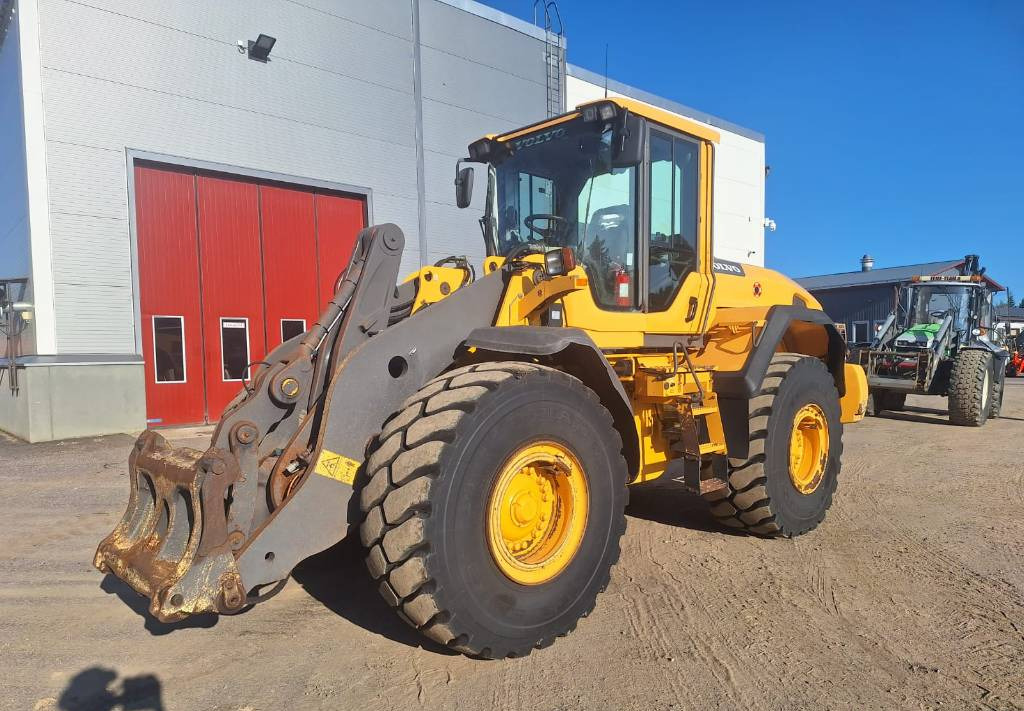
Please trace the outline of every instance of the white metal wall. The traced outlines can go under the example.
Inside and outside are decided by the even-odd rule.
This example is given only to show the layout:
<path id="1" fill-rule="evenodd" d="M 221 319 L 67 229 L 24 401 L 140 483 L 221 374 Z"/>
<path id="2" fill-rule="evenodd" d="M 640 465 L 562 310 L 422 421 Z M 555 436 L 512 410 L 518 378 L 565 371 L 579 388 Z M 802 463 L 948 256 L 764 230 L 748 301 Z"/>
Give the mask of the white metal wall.
<path id="1" fill-rule="evenodd" d="M 674 111 L 679 115 L 711 127 L 720 132 L 721 140 L 716 149 L 716 161 L 713 185 L 714 193 L 713 227 L 714 231 L 714 255 L 720 258 L 757 265 L 764 265 L 765 145 L 763 141 L 724 127 L 718 122 L 703 121 L 702 116 Z M 589 78 L 572 75 L 585 72 L 571 67 L 566 84 L 567 110 L 579 104 L 605 96 L 605 86 Z M 613 81 L 609 86 L 608 95 L 647 100 L 649 95 Z M 660 107 L 672 111 L 675 106 L 667 103 L 658 103 Z"/>
<path id="2" fill-rule="evenodd" d="M 544 106 L 542 41 L 451 5 L 474 5 L 460 0 L 303 0 L 239 0 L 156 2 L 146 0 L 37 0 L 53 269 L 57 353 L 132 353 L 136 351 L 125 151 L 131 149 L 371 189 L 374 221 L 398 223 L 407 235 L 406 269 L 421 263 L 417 176 L 414 8 L 419 7 L 425 183 L 425 223 L 430 236 L 424 261 L 453 253 L 482 254 L 480 235 L 470 210 L 460 213 L 453 206 L 454 161 L 475 136 L 540 118 Z M 278 39 L 268 64 L 251 61 L 235 46 L 238 40 L 254 39 L 261 31 Z"/>

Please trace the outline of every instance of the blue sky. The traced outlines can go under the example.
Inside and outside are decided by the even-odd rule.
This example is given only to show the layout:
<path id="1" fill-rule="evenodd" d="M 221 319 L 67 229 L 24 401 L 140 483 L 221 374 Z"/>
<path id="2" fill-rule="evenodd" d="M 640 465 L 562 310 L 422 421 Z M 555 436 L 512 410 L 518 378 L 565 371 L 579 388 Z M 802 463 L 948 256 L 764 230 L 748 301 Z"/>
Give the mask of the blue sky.
<path id="1" fill-rule="evenodd" d="M 609 43 L 609 76 L 762 132 L 767 136 L 767 215 L 776 220 L 779 230 L 767 234 L 767 264 L 792 276 L 855 270 L 863 252 L 870 252 L 879 267 L 959 257 L 977 251 L 992 275 L 1024 298 L 1024 3 L 1020 0 L 859 0 L 852 2 L 723 0 L 714 4 L 676 1 L 558 0 L 569 41 L 569 62 L 603 73 L 605 45 Z M 532 20 L 532 0 L 484 0 L 503 12 Z"/>

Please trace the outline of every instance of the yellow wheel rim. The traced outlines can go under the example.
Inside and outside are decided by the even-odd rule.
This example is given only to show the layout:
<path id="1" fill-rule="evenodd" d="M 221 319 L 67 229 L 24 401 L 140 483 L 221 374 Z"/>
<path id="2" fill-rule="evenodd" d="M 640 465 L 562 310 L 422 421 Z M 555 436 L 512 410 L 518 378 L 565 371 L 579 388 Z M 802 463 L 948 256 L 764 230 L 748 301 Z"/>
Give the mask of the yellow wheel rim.
<path id="1" fill-rule="evenodd" d="M 802 407 L 795 415 L 789 449 L 789 470 L 792 483 L 799 492 L 806 495 L 813 493 L 819 486 L 825 474 L 829 452 L 829 444 L 828 421 L 823 411 L 818 405 L 811 403 Z"/>
<path id="2" fill-rule="evenodd" d="M 587 482 L 583 469 L 575 455 L 562 445 L 547 440 L 522 447 L 511 456 L 502 467 L 492 490 L 487 513 L 487 533 L 490 552 L 501 571 L 514 582 L 525 585 L 537 585 L 552 579 L 567 567 L 580 547 L 586 525 L 589 500 Z"/>

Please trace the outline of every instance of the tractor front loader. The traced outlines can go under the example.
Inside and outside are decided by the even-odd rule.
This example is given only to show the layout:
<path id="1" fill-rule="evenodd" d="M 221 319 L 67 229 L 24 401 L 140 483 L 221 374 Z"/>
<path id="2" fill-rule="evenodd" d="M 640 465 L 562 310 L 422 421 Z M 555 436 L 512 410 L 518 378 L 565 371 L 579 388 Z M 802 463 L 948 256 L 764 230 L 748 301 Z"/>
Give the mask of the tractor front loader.
<path id="1" fill-rule="evenodd" d="M 479 279 L 461 257 L 424 269 L 398 282 L 404 234 L 388 223 L 363 230 L 330 305 L 309 331 L 273 350 L 222 416 L 207 452 L 171 447 L 157 431 L 141 434 L 130 457 L 131 499 L 122 520 L 96 551 L 95 564 L 149 597 L 151 614 L 166 622 L 201 613 L 231 613 L 265 600 L 283 585 L 295 565 L 359 528 L 370 571 L 386 601 L 409 623 L 435 641 L 474 656 L 520 656 L 567 633 L 592 609 L 619 554 L 628 485 L 655 480 L 673 466 L 682 485 L 705 498 L 721 524 L 766 537 L 799 535 L 817 527 L 831 503 L 840 469 L 843 425 L 864 417 L 868 387 L 861 367 L 844 362 L 846 343 L 812 296 L 777 272 L 713 258 L 711 212 L 715 131 L 636 102 L 611 98 L 523 129 L 473 142 L 468 159 L 487 175 L 487 202 L 481 222 L 487 253 Z M 459 164 L 456 180 L 458 206 L 469 205 L 474 168 Z"/>
<path id="2" fill-rule="evenodd" d="M 980 426 L 1000 412 L 1010 354 L 995 334 L 992 321 L 993 292 L 986 281 L 977 255 L 966 255 L 958 274 L 949 276 L 919 275 L 899 288 L 894 309 L 875 336 L 871 345 L 852 354 L 852 360 L 865 368 L 871 392 L 870 407 L 873 414 L 903 410 L 907 394 L 948 396 L 950 421 L 957 425 Z"/>

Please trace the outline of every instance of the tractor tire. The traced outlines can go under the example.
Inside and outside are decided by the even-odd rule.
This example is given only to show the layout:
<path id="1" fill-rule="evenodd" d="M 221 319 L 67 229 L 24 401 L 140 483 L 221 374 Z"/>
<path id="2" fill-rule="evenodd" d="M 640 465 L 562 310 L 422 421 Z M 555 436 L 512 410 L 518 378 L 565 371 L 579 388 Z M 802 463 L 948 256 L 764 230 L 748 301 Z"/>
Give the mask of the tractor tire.
<path id="1" fill-rule="evenodd" d="M 869 413 L 873 416 L 878 416 L 884 411 L 901 411 L 905 408 L 906 394 L 888 390 L 877 389 L 870 392 L 869 399 Z"/>
<path id="2" fill-rule="evenodd" d="M 907 393 L 897 392 L 890 392 L 887 397 L 886 408 L 891 411 L 898 412 L 903 411 L 905 408 Z"/>
<path id="3" fill-rule="evenodd" d="M 455 369 L 429 382 L 386 422 L 372 448 L 359 501 L 365 516 L 360 535 L 368 551 L 367 565 L 385 600 L 404 620 L 434 641 L 469 655 L 486 658 L 524 656 L 573 630 L 579 619 L 588 615 L 608 583 L 624 530 L 628 475 L 620 436 L 597 396 L 579 380 L 553 368 L 525 362 L 491 362 Z M 557 452 L 538 462 L 537 451 Z"/>
<path id="4" fill-rule="evenodd" d="M 749 452 L 745 459 L 729 458 L 728 486 L 706 494 L 712 514 L 724 525 L 766 537 L 793 537 L 814 529 L 823 519 L 836 491 L 841 463 L 843 425 L 840 421 L 839 397 L 831 374 L 819 359 L 798 354 L 779 353 L 773 358 L 758 393 L 749 402 Z M 795 467 L 790 451 L 794 446 L 804 453 L 804 440 L 797 441 L 804 424 L 803 413 L 813 413 L 821 446 L 813 450 L 818 456 L 809 458 L 818 464 L 807 473 L 803 458 L 798 459 Z"/>
<path id="5" fill-rule="evenodd" d="M 996 377 L 993 386 L 993 399 L 990 417 L 994 419 L 1000 416 L 1005 390 L 1005 376 L 1001 378 Z"/>
<path id="6" fill-rule="evenodd" d="M 951 423 L 963 426 L 983 426 L 991 414 L 994 398 L 992 357 L 990 353 L 980 350 L 962 350 L 956 357 L 950 378 L 948 397 L 949 418 Z"/>

